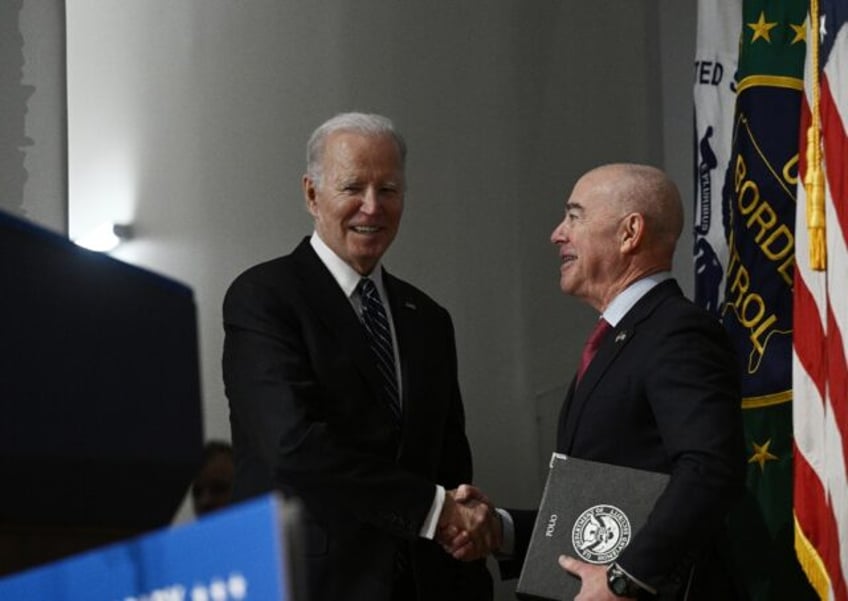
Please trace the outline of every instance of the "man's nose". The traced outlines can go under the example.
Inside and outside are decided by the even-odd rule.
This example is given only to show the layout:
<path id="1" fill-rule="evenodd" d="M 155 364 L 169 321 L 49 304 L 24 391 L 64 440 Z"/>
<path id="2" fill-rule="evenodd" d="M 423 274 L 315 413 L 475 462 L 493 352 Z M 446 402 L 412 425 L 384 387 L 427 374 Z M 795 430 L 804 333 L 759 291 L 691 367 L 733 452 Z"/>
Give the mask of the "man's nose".
<path id="1" fill-rule="evenodd" d="M 374 213 L 378 211 L 380 205 L 377 193 L 375 189 L 371 187 L 369 187 L 364 190 L 362 201 L 361 211 L 367 213 Z"/>
<path id="2" fill-rule="evenodd" d="M 559 244 L 564 242 L 564 222 L 562 222 L 556 226 L 552 232 L 550 238 L 551 243 L 555 245 Z"/>

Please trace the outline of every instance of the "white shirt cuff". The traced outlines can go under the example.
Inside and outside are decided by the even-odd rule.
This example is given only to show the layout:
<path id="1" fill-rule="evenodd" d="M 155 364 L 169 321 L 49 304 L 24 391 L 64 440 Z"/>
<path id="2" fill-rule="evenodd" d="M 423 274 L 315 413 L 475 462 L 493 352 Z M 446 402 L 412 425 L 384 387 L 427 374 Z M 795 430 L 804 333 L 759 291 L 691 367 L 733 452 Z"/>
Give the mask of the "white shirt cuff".
<path id="1" fill-rule="evenodd" d="M 515 551 L 515 530 L 514 523 L 510 514 L 505 510 L 496 507 L 495 510 L 499 515 L 501 519 L 502 529 L 502 542 L 500 548 L 492 554 L 497 558 L 504 559 L 512 558 Z"/>
<path id="2" fill-rule="evenodd" d="M 419 535 L 424 538 L 432 540 L 435 536 L 436 529 L 438 525 L 438 521 L 443 507 L 446 493 L 444 487 L 440 485 L 436 485 L 436 489 L 430 510 L 423 523 Z"/>

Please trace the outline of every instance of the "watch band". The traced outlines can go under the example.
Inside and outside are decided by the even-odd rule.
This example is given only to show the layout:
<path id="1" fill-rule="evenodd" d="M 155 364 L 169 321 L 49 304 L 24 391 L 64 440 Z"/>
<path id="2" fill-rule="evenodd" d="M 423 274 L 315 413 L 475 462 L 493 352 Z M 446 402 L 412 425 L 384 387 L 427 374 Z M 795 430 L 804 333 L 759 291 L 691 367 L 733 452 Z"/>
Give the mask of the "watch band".
<path id="1" fill-rule="evenodd" d="M 616 563 L 612 563 L 607 571 L 607 582 L 609 590 L 614 594 L 618 596 L 636 598 L 644 590 Z"/>

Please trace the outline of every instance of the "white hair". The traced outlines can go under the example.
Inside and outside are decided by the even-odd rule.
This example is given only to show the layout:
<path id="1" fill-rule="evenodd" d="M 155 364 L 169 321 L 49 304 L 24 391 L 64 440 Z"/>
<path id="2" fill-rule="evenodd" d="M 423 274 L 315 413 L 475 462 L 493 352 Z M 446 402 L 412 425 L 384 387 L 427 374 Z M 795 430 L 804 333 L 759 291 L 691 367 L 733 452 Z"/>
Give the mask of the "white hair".
<path id="1" fill-rule="evenodd" d="M 322 176 L 322 167 L 327 138 L 332 134 L 339 131 L 352 132 L 370 136 L 376 136 L 387 135 L 392 137 L 397 145 L 401 161 L 401 166 L 405 168 L 406 152 L 406 144 L 401 134 L 397 132 L 391 120 L 381 115 L 355 112 L 340 113 L 326 121 L 313 132 L 307 144 L 306 163 L 307 175 L 312 181 L 316 187 L 320 187 Z"/>

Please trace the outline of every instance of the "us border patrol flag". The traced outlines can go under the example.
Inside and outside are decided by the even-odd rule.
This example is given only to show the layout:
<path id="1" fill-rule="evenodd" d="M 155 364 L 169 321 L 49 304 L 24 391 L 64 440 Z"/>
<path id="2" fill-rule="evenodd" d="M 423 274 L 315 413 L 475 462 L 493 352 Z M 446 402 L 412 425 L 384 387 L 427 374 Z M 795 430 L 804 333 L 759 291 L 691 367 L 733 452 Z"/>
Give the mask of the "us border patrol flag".
<path id="1" fill-rule="evenodd" d="M 798 138 L 806 39 L 807 0 L 729 2 L 725 0 L 699 1 L 699 36 L 710 36 L 713 41 L 698 39 L 698 52 L 719 40 L 730 63 L 727 35 L 734 31 L 738 59 L 729 86 L 735 93 L 735 107 L 728 125 L 726 103 L 713 123 L 702 122 L 699 99 L 706 86 L 695 83 L 698 145 L 695 231 L 696 301 L 716 314 L 726 328 L 736 349 L 742 378 L 743 409 L 748 460 L 747 495 L 729 519 L 730 548 L 740 585 L 754 601 L 816 598 L 798 565 L 793 546 L 792 493 L 792 293 L 795 250 L 794 230 L 798 167 Z M 710 209 L 705 210 L 705 172 L 712 163 L 705 141 L 716 141 L 709 145 L 717 163 L 709 178 Z M 715 139 L 729 129 L 729 145 L 716 149 L 728 141 Z M 699 54 L 696 66 L 710 58 Z"/>

